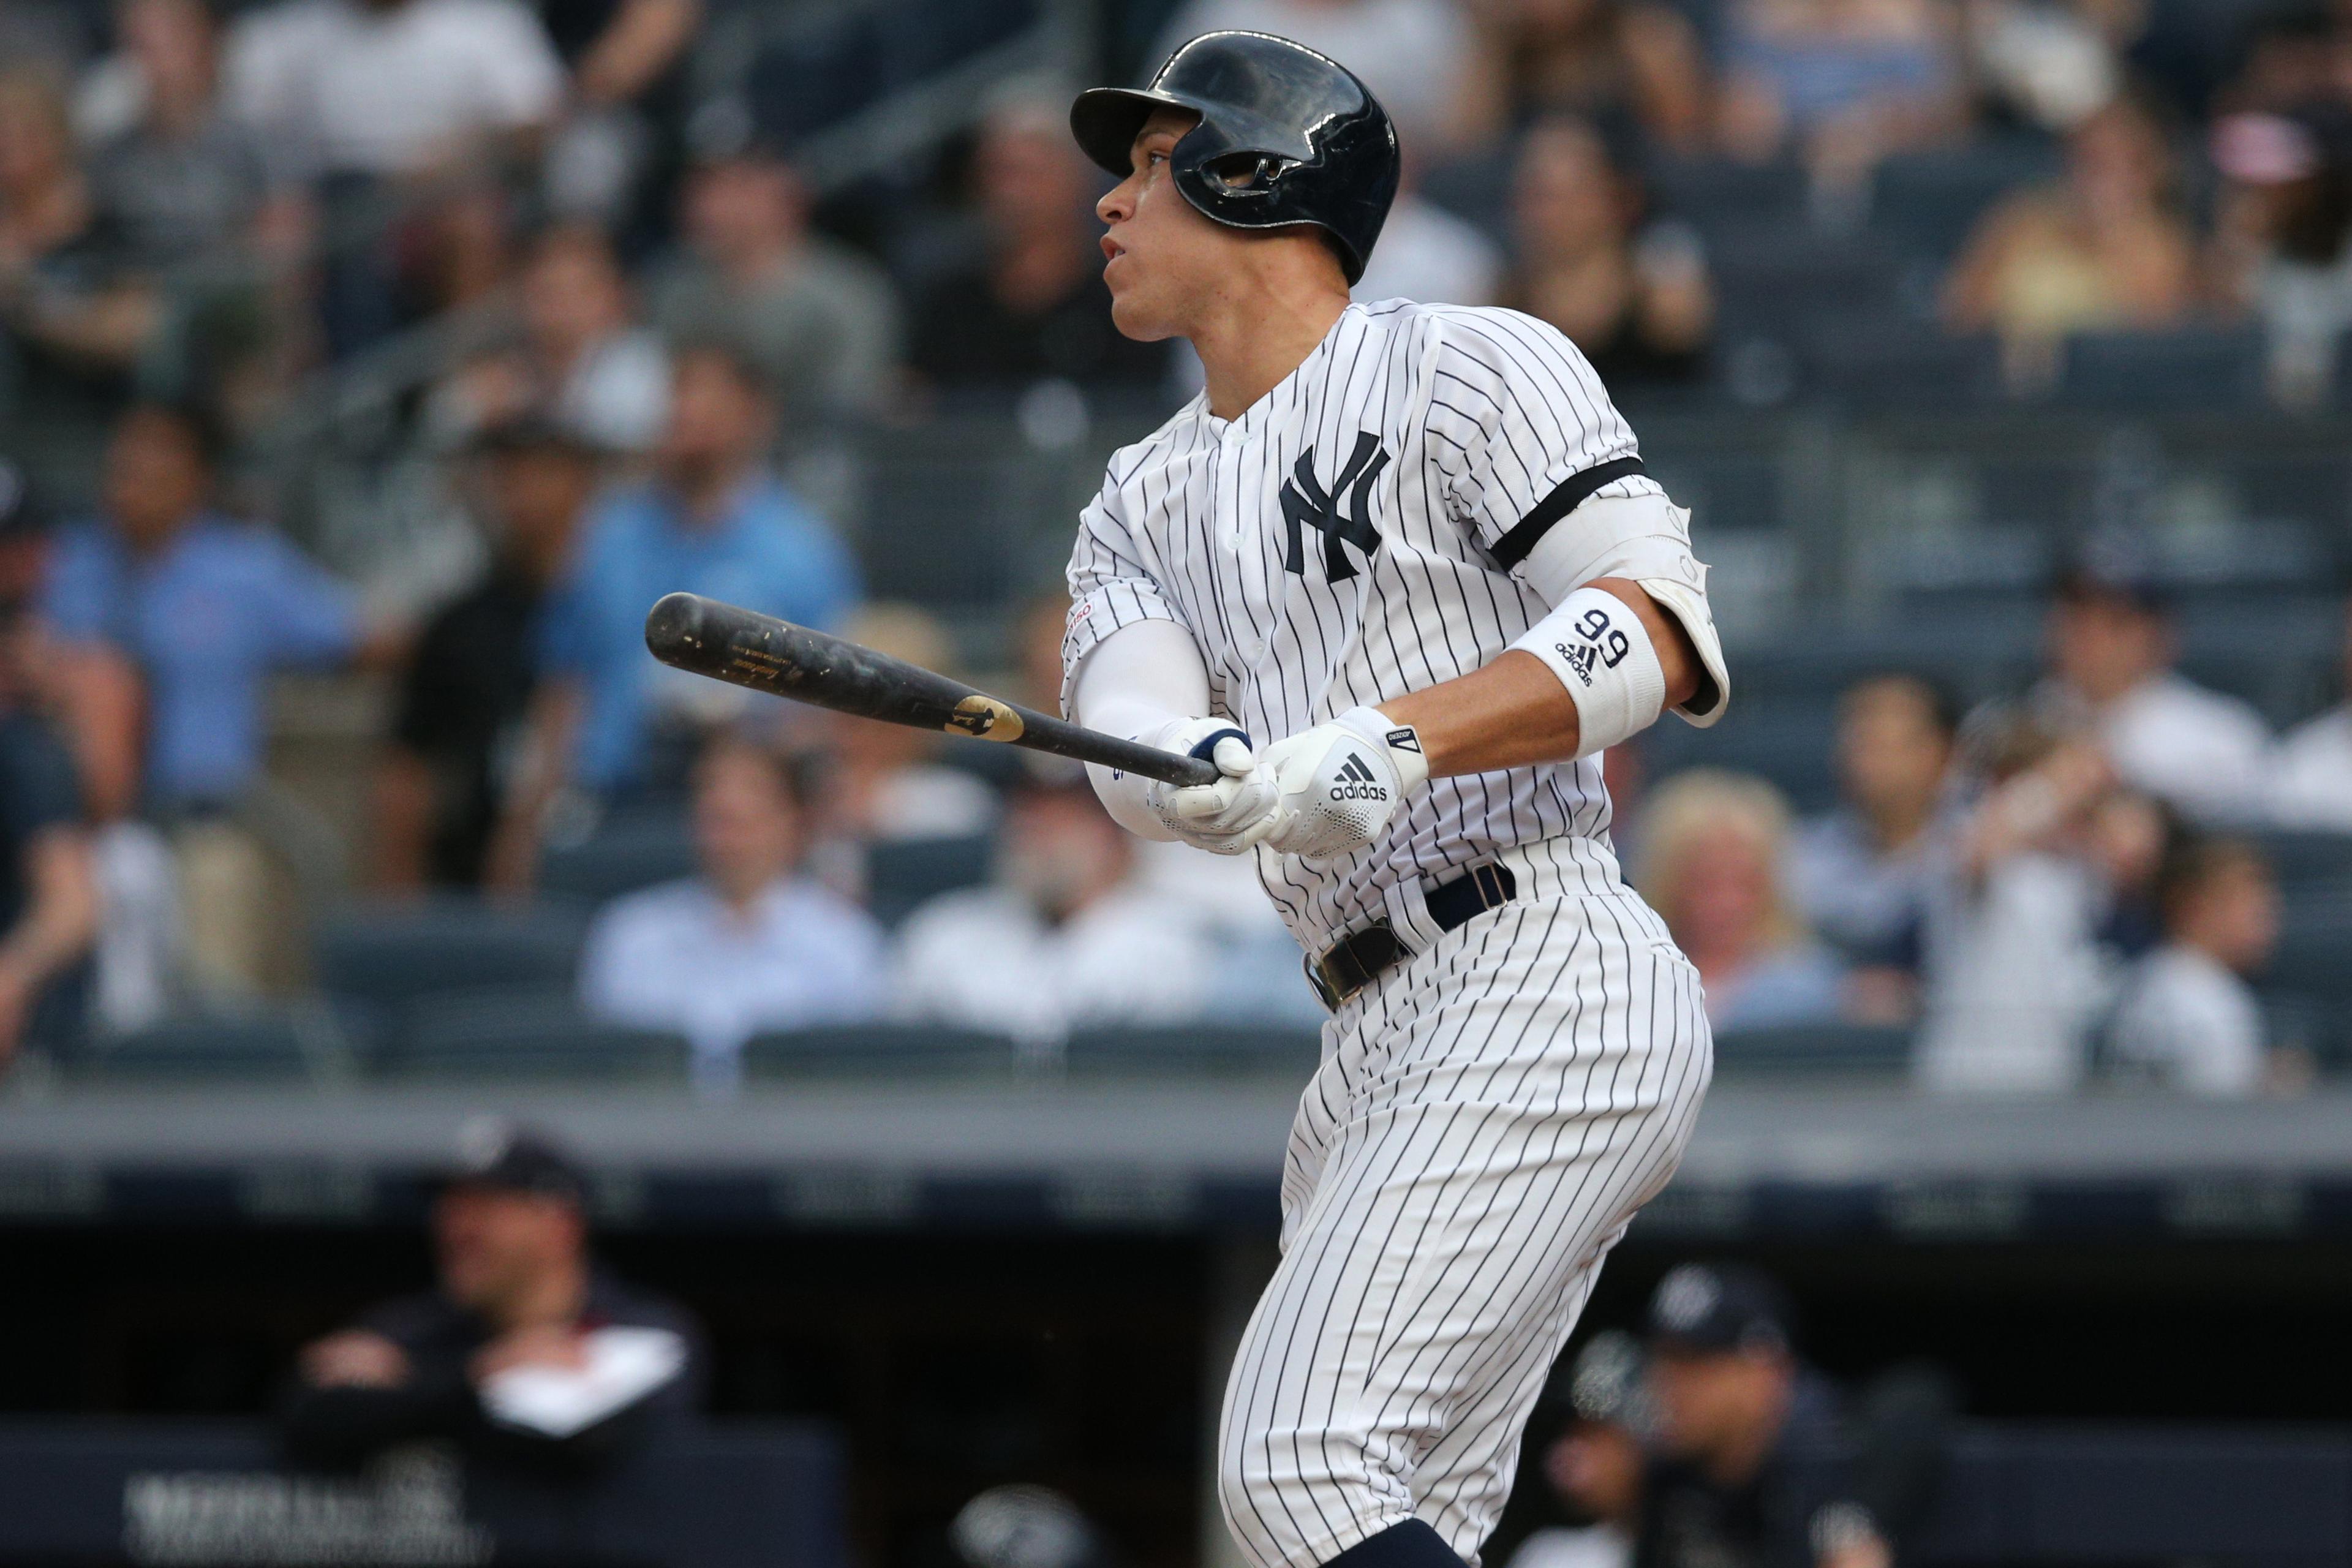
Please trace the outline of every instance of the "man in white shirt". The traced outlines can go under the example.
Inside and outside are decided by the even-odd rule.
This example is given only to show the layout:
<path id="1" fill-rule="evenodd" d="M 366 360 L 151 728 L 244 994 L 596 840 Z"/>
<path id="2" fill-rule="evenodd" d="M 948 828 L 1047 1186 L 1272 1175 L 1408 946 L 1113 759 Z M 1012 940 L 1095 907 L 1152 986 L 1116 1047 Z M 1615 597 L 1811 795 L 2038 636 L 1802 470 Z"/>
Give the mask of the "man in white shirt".
<path id="1" fill-rule="evenodd" d="M 1192 905 L 1149 890 L 1135 874 L 1133 847 L 1080 776 L 1025 780 L 1007 807 L 997 879 L 989 886 L 943 895 L 917 910 L 900 933 L 894 1005 L 905 1016 L 1002 1031 L 1040 1050 L 1051 1050 L 1076 1027 L 1116 1022 L 1173 1023 L 1199 1015 L 1210 994 L 1216 949 Z"/>
<path id="2" fill-rule="evenodd" d="M 2272 740 L 2262 717 L 2242 701 L 2198 687 L 2177 673 L 2170 620 L 2152 586 L 2126 575 L 2078 569 L 2060 583 L 2049 619 L 2050 675 L 2036 693 L 2036 711 L 2056 730 L 2082 733 L 2098 743 L 2124 784 L 2157 797 L 2190 820 L 2210 824 L 2248 822 L 2261 814 Z"/>
<path id="3" fill-rule="evenodd" d="M 590 1013 L 622 1024 L 681 1032 L 694 1047 L 696 1082 L 706 1089 L 725 1090 L 738 1081 L 740 1047 L 757 1032 L 870 1018 L 879 1011 L 884 964 L 884 935 L 865 910 L 799 872 L 804 811 L 792 762 L 740 738 L 722 737 L 702 756 L 697 770 L 692 817 L 701 875 L 622 897 L 602 910 L 589 935 L 579 978 L 583 1005 Z"/>
<path id="4" fill-rule="evenodd" d="M 2242 975 L 2262 965 L 2276 942 L 2280 921 L 2279 898 L 2267 863 L 2252 846 L 2237 840 L 2206 839 L 2188 842 L 2170 856 L 2158 887 L 2168 940 L 2142 962 L 2130 980 L 2113 1027 L 2114 1054 L 2120 1071 L 2157 1079 L 2185 1093 L 2211 1097 L 2245 1097 L 2263 1089 L 2268 1069 L 2267 1035 L 2258 1001 Z"/>
<path id="5" fill-rule="evenodd" d="M 2271 777 L 2272 819 L 2284 827 L 2352 833 L 2352 602 L 2347 600 L 2343 653 L 2345 699 L 2338 705 L 2291 732 L 2280 742 Z"/>
<path id="6" fill-rule="evenodd" d="M 331 173 L 392 177 L 413 174 L 452 157 L 475 137 L 525 131 L 551 121 L 562 104 L 564 70 L 534 13 L 516 0 L 291 0 L 247 14 L 233 27 L 227 48 L 226 96 L 234 112 L 260 131 L 283 175 L 301 179 Z"/>

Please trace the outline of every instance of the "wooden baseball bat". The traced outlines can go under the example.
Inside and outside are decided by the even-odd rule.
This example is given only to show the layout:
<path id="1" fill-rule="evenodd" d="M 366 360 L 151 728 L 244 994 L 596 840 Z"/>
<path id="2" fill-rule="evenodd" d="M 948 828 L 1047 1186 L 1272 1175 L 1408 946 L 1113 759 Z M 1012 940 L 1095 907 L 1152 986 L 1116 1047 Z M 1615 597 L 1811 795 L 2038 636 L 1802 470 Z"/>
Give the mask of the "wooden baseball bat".
<path id="1" fill-rule="evenodd" d="M 1000 700 L 944 676 L 854 643 L 756 612 L 688 593 L 673 593 L 657 601 L 647 616 L 645 640 L 653 656 L 672 668 L 859 717 L 1018 745 L 1182 785 L 1213 784 L 1221 774 L 1213 763 L 1118 738 Z"/>

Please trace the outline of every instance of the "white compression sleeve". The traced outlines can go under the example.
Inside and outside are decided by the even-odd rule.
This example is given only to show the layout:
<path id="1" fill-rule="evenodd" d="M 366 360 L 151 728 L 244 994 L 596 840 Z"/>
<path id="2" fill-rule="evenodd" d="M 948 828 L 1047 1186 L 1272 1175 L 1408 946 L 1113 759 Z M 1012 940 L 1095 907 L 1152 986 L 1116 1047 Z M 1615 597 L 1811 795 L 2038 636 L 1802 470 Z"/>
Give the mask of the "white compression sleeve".
<path id="1" fill-rule="evenodd" d="M 1087 654 L 1072 689 L 1069 717 L 1076 722 L 1123 738 L 1138 739 L 1171 722 L 1206 715 L 1209 705 L 1208 678 L 1203 658 L 1189 633 L 1173 621 L 1153 618 L 1137 621 L 1105 637 Z M 1116 778 L 1110 769 L 1089 763 L 1088 779 L 1111 816 L 1129 831 L 1152 840 L 1168 841 L 1175 836 L 1144 804 L 1141 784 L 1132 774 Z"/>
<path id="2" fill-rule="evenodd" d="M 1549 605 L 1558 608 L 1573 592 L 1600 577 L 1619 577 L 1635 582 L 1683 626 L 1712 681 L 1676 711 L 1696 726 L 1712 725 L 1726 710 L 1729 691 L 1728 674 L 1706 593 L 1706 567 L 1693 556 L 1688 535 L 1688 513 L 1659 494 L 1626 498 L 1598 498 L 1585 501 L 1544 535 L 1516 571 Z"/>

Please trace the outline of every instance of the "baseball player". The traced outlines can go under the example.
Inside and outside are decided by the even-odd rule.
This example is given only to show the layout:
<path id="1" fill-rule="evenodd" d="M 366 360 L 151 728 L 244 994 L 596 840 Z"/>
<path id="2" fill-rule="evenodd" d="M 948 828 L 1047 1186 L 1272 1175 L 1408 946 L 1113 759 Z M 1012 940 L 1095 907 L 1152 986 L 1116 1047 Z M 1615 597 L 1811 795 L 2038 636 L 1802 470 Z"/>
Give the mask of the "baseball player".
<path id="1" fill-rule="evenodd" d="M 1511 310 L 1349 301 L 1398 184 L 1398 142 L 1386 112 L 1343 67 L 1287 39 L 1222 31 L 1178 48 L 1145 90 L 1092 89 L 1073 106 L 1076 139 L 1121 182 L 1098 205 L 1116 325 L 1134 339 L 1188 338 L 1202 358 L 1206 390 L 1149 438 L 1118 453 L 1082 520 L 1071 565 L 1064 706 L 1085 724 L 1214 760 L 1220 782 L 1184 789 L 1097 769 L 1094 784 L 1114 816 L 1138 834 L 1255 858 L 1328 1011 L 1321 1068 L 1300 1102 L 1282 1178 L 1284 1253 L 1233 1366 L 1220 1436 L 1219 1489 L 1231 1529 L 1260 1568 L 1456 1568 L 1472 1562 L 1505 1500 L 1525 1419 L 1612 1245 L 1675 1167 L 1711 1068 L 1697 976 L 1618 872 L 1597 755 L 1674 710 L 1702 725 L 1723 712 L 1729 688 L 1683 511 L 1644 474 L 1633 437 L 1580 353 L 1553 329 Z"/>

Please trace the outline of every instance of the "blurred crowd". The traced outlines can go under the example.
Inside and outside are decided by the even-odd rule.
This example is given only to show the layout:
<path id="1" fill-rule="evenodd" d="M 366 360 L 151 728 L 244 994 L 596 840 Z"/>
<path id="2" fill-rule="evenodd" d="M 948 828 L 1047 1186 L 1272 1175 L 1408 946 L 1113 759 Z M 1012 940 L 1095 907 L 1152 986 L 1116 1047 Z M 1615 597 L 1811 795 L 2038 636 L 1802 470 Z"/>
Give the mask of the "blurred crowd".
<path id="1" fill-rule="evenodd" d="M 1089 208 L 1104 184 L 1066 133 L 1067 83 L 1022 76 L 998 84 L 944 151 L 843 189 L 812 174 L 808 116 L 761 73 L 706 92 L 720 0 L 0 0 L 0 1047 L 133 1029 L 177 1008 L 284 988 L 302 833 L 265 766 L 270 679 L 289 668 L 355 670 L 392 690 L 357 881 L 378 894 L 530 896 L 551 850 L 667 824 L 693 874 L 612 900 L 590 931 L 580 1001 L 601 1017 L 685 1033 L 714 1086 L 759 1031 L 887 1016 L 985 1025 L 1045 1051 L 1090 1022 L 1212 1016 L 1307 1024 L 1318 1015 L 1248 868 L 1129 842 L 1067 775 L 901 731 L 778 708 L 653 665 L 640 641 L 645 607 L 677 588 L 712 594 L 956 670 L 971 642 L 914 605 L 870 603 L 832 510 L 828 457 L 841 435 L 963 405 L 1038 420 L 1092 398 L 1166 408 L 1187 388 L 1186 356 L 1112 331 Z M 1402 126 L 1409 180 L 1360 294 L 1517 306 L 1559 325 L 1622 395 L 1715 374 L 1723 234 L 1692 192 L 1761 171 L 1790 174 L 1819 234 L 1857 234 L 1890 159 L 2026 147 L 2056 173 L 1996 194 L 1917 304 L 1954 332 L 1999 334 L 2011 376 L 2032 384 L 2070 332 L 2258 321 L 2282 395 L 2325 386 L 2352 298 L 2352 19 L 2333 7 L 2182 17 L 2130 0 L 1192 0 L 1103 9 L 1103 37 L 1146 64 L 1194 31 L 1248 24 L 1320 46 L 1364 75 Z M 2053 1091 L 2111 1074 L 2226 1095 L 2294 1087 L 2309 1070 L 2248 989 L 2276 936 L 2278 896 L 2252 830 L 2352 827 L 2352 711 L 2286 735 L 2176 673 L 2161 595 L 2112 562 L 2072 573 L 2052 596 L 2046 679 L 2016 702 L 1966 716 L 1933 683 L 1894 672 L 1844 694 L 1837 748 L 1844 805 L 1804 823 L 1762 781 L 1703 772 L 1645 781 L 1639 752 L 1613 758 L 1622 858 L 1699 964 L 1722 1032 L 1847 1022 L 1918 1026 L 1918 1075 L 1933 1088 Z M 291 543 L 253 457 L 359 368 L 404 355 L 429 369 L 387 417 L 437 465 L 462 549 L 351 582 Z M 1004 606 L 997 678 L 1029 702 L 1053 705 L 1062 600 Z M 980 873 L 908 913 L 877 900 L 877 869 L 907 844 L 980 846 Z"/>

